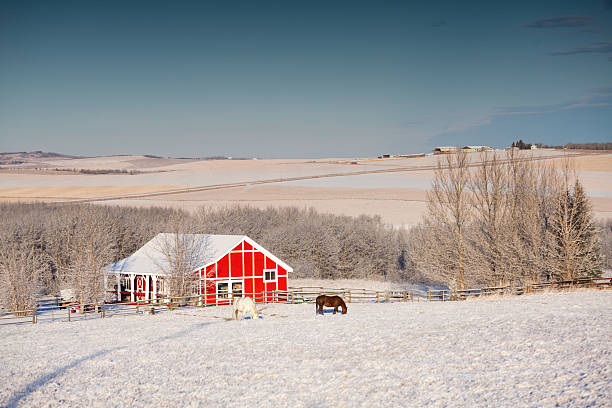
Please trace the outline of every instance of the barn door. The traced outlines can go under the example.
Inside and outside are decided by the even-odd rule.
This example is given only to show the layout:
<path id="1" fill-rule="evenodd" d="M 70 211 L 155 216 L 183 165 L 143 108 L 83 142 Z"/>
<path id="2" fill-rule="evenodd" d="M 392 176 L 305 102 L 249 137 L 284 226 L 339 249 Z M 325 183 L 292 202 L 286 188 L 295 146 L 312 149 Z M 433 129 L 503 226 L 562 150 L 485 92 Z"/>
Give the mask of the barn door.
<path id="1" fill-rule="evenodd" d="M 137 296 L 137 300 L 144 300 L 145 298 L 144 294 L 145 290 L 145 280 L 146 278 L 142 276 L 138 276 L 136 280 L 136 290 L 139 294 Z"/>

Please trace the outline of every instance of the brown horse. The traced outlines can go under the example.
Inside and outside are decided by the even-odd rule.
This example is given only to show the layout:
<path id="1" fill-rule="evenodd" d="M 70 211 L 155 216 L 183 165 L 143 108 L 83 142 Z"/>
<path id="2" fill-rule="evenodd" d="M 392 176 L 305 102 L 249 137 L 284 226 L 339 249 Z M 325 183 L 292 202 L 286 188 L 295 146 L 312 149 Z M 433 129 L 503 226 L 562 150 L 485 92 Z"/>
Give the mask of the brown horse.
<path id="1" fill-rule="evenodd" d="M 347 314 L 347 307 L 345 303 L 342 298 L 338 296 L 333 296 L 321 295 L 316 298 L 315 310 L 316 314 L 320 314 L 323 315 L 323 306 L 330 307 L 334 307 L 334 314 L 336 314 L 340 306 L 342 309 L 342 314 Z"/>

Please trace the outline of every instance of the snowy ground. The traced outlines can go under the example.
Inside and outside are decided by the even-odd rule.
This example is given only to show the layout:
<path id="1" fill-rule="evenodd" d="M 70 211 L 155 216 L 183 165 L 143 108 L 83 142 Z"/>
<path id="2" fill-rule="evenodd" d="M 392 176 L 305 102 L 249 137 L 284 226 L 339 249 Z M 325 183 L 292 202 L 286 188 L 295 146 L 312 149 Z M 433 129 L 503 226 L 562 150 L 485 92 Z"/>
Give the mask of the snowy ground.
<path id="1" fill-rule="evenodd" d="M 83 321 L 0 327 L 0 406 L 163 406 L 167 407 L 232 406 L 326 407 L 345 406 L 612 406 L 612 390 L 612 291 L 585 291 L 579 292 L 440 303 L 349 304 L 348 315 L 314 316 L 314 305 L 266 305 L 261 320 L 228 321 L 229 307 L 182 310 L 155 315 L 127 316 Z"/>

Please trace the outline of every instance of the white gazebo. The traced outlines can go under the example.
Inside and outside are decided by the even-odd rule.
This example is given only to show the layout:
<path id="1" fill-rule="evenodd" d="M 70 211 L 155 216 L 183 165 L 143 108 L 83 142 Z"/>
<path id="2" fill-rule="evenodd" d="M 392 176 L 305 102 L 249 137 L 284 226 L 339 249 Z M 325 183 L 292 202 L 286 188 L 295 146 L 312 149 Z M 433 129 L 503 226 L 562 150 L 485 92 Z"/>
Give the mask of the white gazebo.
<path id="1" fill-rule="evenodd" d="M 154 300 L 161 296 L 166 296 L 168 290 L 165 286 L 164 278 L 168 276 L 170 264 L 174 255 L 187 249 L 190 253 L 190 264 L 195 272 L 224 255 L 244 239 L 243 235 L 219 235 L 160 233 L 130 256 L 106 266 L 105 271 L 116 279 L 116 294 L 118 302 L 122 300 L 122 295 L 128 295 L 131 302 L 138 300 Z"/>

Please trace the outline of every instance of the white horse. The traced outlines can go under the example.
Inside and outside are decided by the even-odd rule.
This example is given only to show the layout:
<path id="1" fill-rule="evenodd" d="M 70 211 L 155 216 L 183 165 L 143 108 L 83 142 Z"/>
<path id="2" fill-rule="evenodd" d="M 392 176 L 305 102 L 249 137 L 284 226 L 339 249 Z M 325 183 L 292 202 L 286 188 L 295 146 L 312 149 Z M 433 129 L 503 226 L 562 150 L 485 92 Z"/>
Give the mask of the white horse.
<path id="1" fill-rule="evenodd" d="M 233 319 L 239 320 L 240 314 L 245 315 L 248 313 L 251 317 L 252 320 L 259 316 L 259 314 L 256 308 L 255 302 L 249 297 L 239 297 L 234 299 L 233 306 Z"/>

